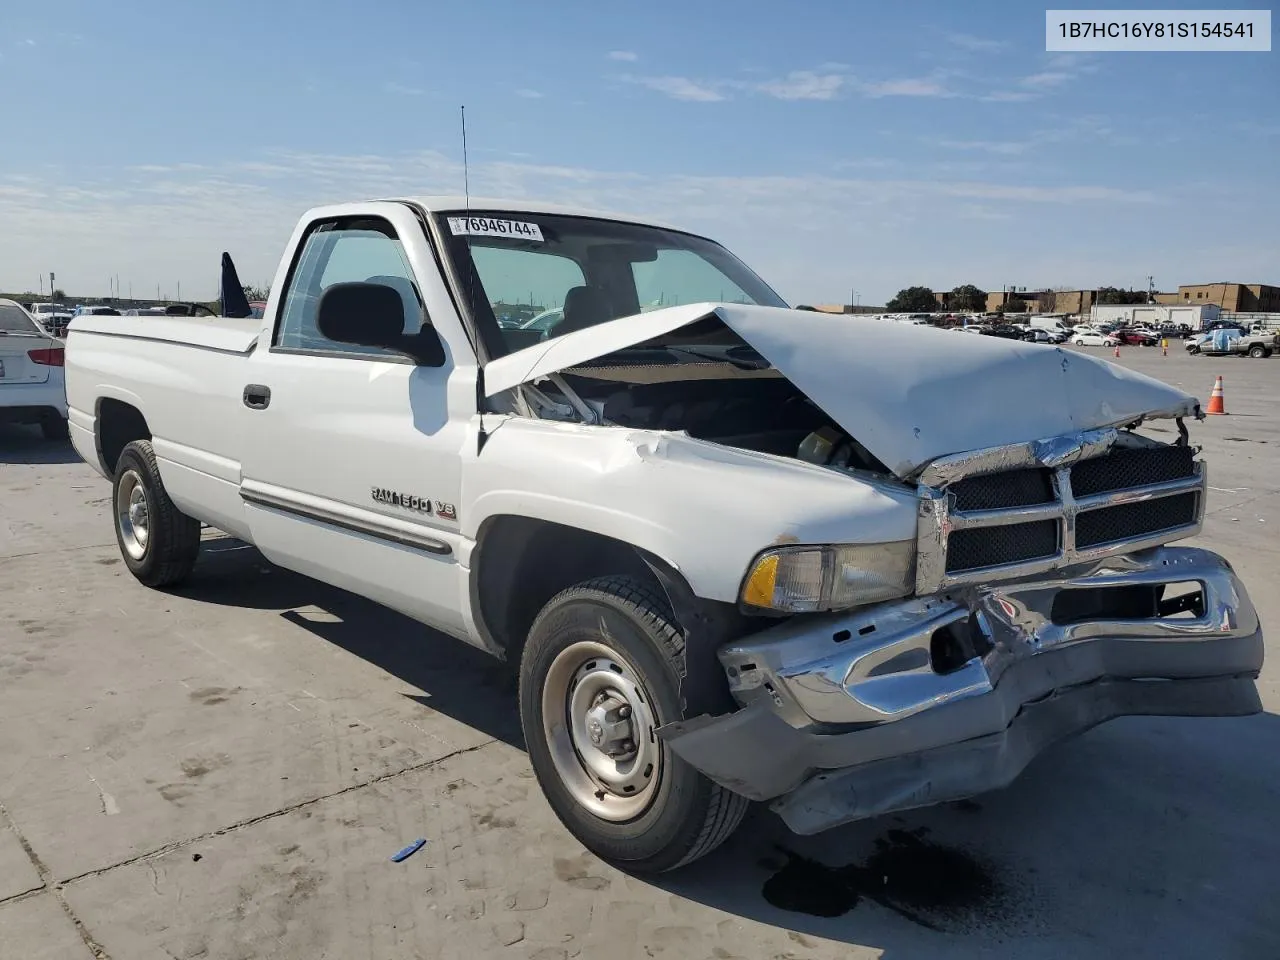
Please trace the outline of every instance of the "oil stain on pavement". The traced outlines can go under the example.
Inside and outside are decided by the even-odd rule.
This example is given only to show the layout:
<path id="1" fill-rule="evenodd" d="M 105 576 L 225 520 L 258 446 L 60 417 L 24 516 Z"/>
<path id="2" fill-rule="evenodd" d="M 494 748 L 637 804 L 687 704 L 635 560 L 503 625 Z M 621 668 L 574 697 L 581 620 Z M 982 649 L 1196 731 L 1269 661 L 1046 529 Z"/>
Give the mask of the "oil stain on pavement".
<path id="1" fill-rule="evenodd" d="M 855 908 L 862 900 L 870 900 L 914 923 L 941 932 L 961 932 L 1001 924 L 1009 918 L 1008 888 L 997 879 L 992 869 L 967 853 L 927 841 L 925 828 L 910 832 L 892 829 L 876 841 L 875 850 L 863 865 L 828 866 L 783 849 L 787 862 L 765 882 L 762 893 L 767 902 L 779 909 L 827 918 L 839 917 Z"/>

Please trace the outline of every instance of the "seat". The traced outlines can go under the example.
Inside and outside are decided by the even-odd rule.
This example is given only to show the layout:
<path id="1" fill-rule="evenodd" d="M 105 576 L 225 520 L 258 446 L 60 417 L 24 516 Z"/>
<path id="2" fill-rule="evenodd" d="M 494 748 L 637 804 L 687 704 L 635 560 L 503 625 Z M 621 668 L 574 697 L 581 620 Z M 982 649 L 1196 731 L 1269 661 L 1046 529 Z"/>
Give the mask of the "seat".
<path id="1" fill-rule="evenodd" d="M 566 293 L 563 310 L 563 320 L 553 328 L 550 335 L 555 336 L 587 328 L 614 319 L 607 300 L 598 288 L 586 286 L 575 286 Z"/>

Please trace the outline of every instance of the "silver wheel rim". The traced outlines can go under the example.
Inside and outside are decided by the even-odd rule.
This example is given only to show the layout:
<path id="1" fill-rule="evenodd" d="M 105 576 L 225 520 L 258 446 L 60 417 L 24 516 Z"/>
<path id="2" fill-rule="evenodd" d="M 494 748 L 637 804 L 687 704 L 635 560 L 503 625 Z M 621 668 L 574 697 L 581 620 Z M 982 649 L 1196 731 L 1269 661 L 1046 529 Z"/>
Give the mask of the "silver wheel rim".
<path id="1" fill-rule="evenodd" d="M 605 644 L 584 641 L 570 645 L 554 659 L 545 679 L 542 695 L 543 730 L 557 773 L 576 801 L 597 817 L 614 822 L 630 821 L 643 814 L 653 801 L 662 771 L 663 750 L 655 732 L 657 726 L 650 696 L 628 664 Z"/>
<path id="2" fill-rule="evenodd" d="M 149 517 L 150 507 L 142 481 L 136 471 L 127 470 L 121 478 L 116 497 L 116 510 L 118 527 L 124 549 L 133 560 L 142 560 L 146 554 L 149 541 Z"/>

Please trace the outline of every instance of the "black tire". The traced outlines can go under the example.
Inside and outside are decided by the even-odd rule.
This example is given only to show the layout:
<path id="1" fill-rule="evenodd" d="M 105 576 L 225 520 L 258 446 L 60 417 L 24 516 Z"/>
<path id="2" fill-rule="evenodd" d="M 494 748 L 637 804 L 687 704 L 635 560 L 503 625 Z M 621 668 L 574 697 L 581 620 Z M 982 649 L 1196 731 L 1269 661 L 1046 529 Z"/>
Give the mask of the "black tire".
<path id="1" fill-rule="evenodd" d="M 1250 347 L 1248 355 L 1252 358 L 1258 359 L 1267 356 L 1268 351 L 1264 345 L 1260 344 L 1256 344 Z"/>
<path id="2" fill-rule="evenodd" d="M 178 511 L 165 490 L 150 441 L 140 440 L 126 444 L 117 461 L 113 482 L 112 511 L 117 540 L 125 564 L 138 581 L 150 587 L 163 587 L 177 584 L 188 577 L 196 561 L 200 547 L 200 522 Z M 122 507 L 122 490 L 127 502 L 135 487 L 143 492 L 145 522 L 141 525 L 147 535 L 140 541 L 133 520 L 126 521 L 127 510 Z"/>
<path id="3" fill-rule="evenodd" d="M 1201 352 L 1199 347 L 1193 346 L 1187 351 L 1191 355 L 1197 355 Z"/>
<path id="4" fill-rule="evenodd" d="M 54 415 L 43 419 L 40 424 L 41 429 L 44 439 L 52 441 L 64 441 L 69 440 L 69 430 L 67 420 L 59 416 Z"/>
<path id="5" fill-rule="evenodd" d="M 548 802 L 565 827 L 590 851 L 622 868 L 639 873 L 658 873 L 681 867 L 712 851 L 731 835 L 747 810 L 749 800 L 712 782 L 655 739 L 657 781 L 647 806 L 630 820 L 618 821 L 596 815 L 574 795 L 573 787 L 558 770 L 550 735 L 544 725 L 544 695 L 558 657 L 579 643 L 603 644 L 639 681 L 653 711 L 656 726 L 704 712 L 696 702 L 681 709 L 680 675 L 685 640 L 662 595 L 635 578 L 616 576 L 587 581 L 563 591 L 546 604 L 531 627 L 521 660 L 519 694 L 521 716 L 530 763 Z"/>

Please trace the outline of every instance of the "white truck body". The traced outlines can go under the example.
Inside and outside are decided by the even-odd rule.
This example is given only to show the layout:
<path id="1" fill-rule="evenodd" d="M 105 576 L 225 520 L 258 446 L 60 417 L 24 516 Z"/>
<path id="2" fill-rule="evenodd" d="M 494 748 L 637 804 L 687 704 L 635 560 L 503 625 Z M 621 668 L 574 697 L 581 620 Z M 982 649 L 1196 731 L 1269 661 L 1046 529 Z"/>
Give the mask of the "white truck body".
<path id="1" fill-rule="evenodd" d="M 1206 489 L 1203 468 L 1186 444 L 1159 445 L 1128 431 L 1145 419 L 1198 417 L 1199 402 L 1171 386 L 1071 351 L 785 308 L 756 278 L 734 274 L 767 305 L 703 302 L 617 315 L 537 341 L 485 325 L 486 293 L 457 265 L 477 251 L 532 254 L 570 243 L 574 225 L 689 244 L 723 267 L 720 247 L 638 221 L 524 203 L 428 198 L 319 207 L 300 220 L 274 279 L 263 319 L 76 317 L 67 342 L 67 390 L 72 438 L 83 459 L 119 483 L 116 459 L 129 441 L 149 441 L 167 494 L 180 512 L 256 545 L 270 561 L 373 599 L 498 656 L 518 660 L 534 613 L 574 576 L 653 573 L 685 635 L 685 679 L 725 691 L 725 708 L 670 718 L 656 729 L 663 748 L 732 793 L 772 803 L 794 829 L 808 833 L 859 817 L 964 796 L 1008 782 L 1047 743 L 1123 713 L 1240 714 L 1260 709 L 1251 679 L 1261 666 L 1261 632 L 1246 593 L 1224 561 L 1207 552 L 1162 546 L 1199 531 Z M 315 238 L 373 221 L 403 249 L 404 277 L 355 277 L 417 299 L 443 350 L 439 363 L 332 342 L 289 346 L 289 319 L 309 306 L 305 281 Z M 807 547 L 862 557 L 819 591 L 852 590 L 846 603 L 760 610 L 748 591 L 764 558 Z M 1187 620 L 1160 614 L 1162 590 L 1174 580 L 1205 584 Z M 588 278 L 638 277 L 669 253 L 659 240 L 658 261 L 638 252 L 621 275 L 582 254 Z M 1125 586 L 1156 598 L 1146 617 L 1121 617 L 1105 591 Z M 1099 591 L 1093 615 L 1058 616 L 1055 597 Z M 1049 538 L 1006 554 L 983 531 Z M 1136 484 L 1107 478 L 1113 457 L 1142 464 Z M 945 639 L 968 623 L 976 648 L 952 657 Z M 597 292 L 564 296 L 566 324 Z M 1016 493 L 1033 473 L 1045 494 Z M 708 625 L 719 616 L 735 625 L 717 634 Z M 1078 495 L 1069 494 L 1071 471 L 1082 471 Z M 1169 678 L 1157 689 L 1134 678 Z"/>

